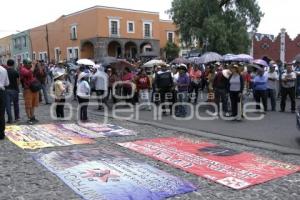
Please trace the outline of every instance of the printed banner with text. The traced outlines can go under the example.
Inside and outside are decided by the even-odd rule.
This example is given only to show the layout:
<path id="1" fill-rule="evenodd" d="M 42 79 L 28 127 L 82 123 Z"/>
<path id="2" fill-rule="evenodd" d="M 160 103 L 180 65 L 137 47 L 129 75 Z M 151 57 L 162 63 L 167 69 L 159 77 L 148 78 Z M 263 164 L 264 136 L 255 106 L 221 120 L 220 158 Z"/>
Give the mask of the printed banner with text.
<path id="1" fill-rule="evenodd" d="M 184 138 L 156 138 L 124 143 L 119 143 L 119 145 L 125 147 L 167 163 L 171 165 L 182 169 L 185 171 L 207 178 L 221 184 L 225 185 L 234 189 L 242 189 L 257 184 L 261 183 L 297 172 L 300 168 L 297 166 L 277 161 L 250 153 L 237 151 L 232 149 L 201 141 L 194 141 Z"/>
<path id="2" fill-rule="evenodd" d="M 77 124 L 71 123 L 73 124 L 64 124 L 58 125 L 62 128 L 90 138 L 109 137 L 118 136 L 122 136 L 137 135 L 134 131 L 120 127 L 120 126 L 109 124 L 87 123 L 83 123 Z"/>
<path id="3" fill-rule="evenodd" d="M 6 127 L 6 135 L 10 141 L 11 141 L 21 148 L 26 149 L 34 149 L 50 147 L 59 146 L 65 146 L 77 144 L 89 144 L 94 143 L 94 140 L 82 136 L 71 131 L 63 130 L 54 124 L 45 124 L 41 125 L 14 125 Z"/>
<path id="4" fill-rule="evenodd" d="M 111 200 L 157 200 L 189 192 L 195 191 L 196 187 L 191 183 L 169 174 L 151 166 L 142 161 L 131 158 L 121 153 L 102 148 L 95 149 L 90 149 L 52 152 L 47 154 L 40 153 L 34 156 L 35 159 L 60 178 L 77 193 L 85 199 L 90 200 L 94 199 L 100 200 L 104 199 Z"/>

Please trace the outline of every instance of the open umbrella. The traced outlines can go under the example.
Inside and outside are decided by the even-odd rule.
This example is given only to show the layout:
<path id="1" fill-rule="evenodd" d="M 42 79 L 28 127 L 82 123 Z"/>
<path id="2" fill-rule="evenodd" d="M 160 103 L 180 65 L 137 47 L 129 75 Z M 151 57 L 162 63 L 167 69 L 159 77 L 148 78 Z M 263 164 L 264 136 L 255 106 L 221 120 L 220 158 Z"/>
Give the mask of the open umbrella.
<path id="1" fill-rule="evenodd" d="M 88 59 L 79 59 L 77 62 L 77 64 L 91 66 L 95 66 L 95 64 L 92 60 Z"/>
<path id="2" fill-rule="evenodd" d="M 233 61 L 244 62 L 248 62 L 248 63 L 253 61 L 253 57 L 247 54 L 239 54 L 238 56 L 237 54 Z"/>
<path id="3" fill-rule="evenodd" d="M 237 55 L 233 54 L 227 54 L 222 57 L 223 61 L 234 61 L 237 57 Z"/>
<path id="4" fill-rule="evenodd" d="M 250 64 L 246 66 L 248 67 L 260 70 L 263 69 L 260 65 L 254 64 Z"/>
<path id="5" fill-rule="evenodd" d="M 177 58 L 172 61 L 171 64 L 187 64 L 191 63 L 191 61 L 185 58 L 179 57 L 181 58 Z"/>
<path id="6" fill-rule="evenodd" d="M 111 64 L 119 62 L 117 61 L 119 60 L 115 57 L 112 57 L 109 56 L 105 57 L 100 58 L 100 60 L 99 60 L 102 65 L 105 66 L 111 65 Z"/>
<path id="7" fill-rule="evenodd" d="M 212 62 L 222 61 L 223 59 L 221 55 L 217 53 L 213 52 L 208 52 L 204 54 L 198 59 L 195 59 L 195 63 L 198 64 L 204 64 Z"/>
<path id="8" fill-rule="evenodd" d="M 269 67 L 269 66 L 265 60 L 259 59 L 257 59 L 253 61 L 253 64 L 260 65 L 265 67 Z"/>
<path id="9" fill-rule="evenodd" d="M 164 61 L 160 60 L 151 60 L 149 61 L 142 66 L 142 67 L 149 68 L 156 66 L 154 65 L 159 65 L 166 64 Z"/>

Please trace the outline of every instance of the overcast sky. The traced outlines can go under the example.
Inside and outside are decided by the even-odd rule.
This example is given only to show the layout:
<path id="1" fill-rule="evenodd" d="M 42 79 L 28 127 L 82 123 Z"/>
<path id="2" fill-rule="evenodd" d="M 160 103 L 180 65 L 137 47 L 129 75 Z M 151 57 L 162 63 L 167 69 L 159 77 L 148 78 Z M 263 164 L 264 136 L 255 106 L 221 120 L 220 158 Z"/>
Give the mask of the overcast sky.
<path id="1" fill-rule="evenodd" d="M 9 1 L 2 2 L 0 14 L 1 18 L 0 23 L 0 37 L 8 35 L 17 31 L 21 31 L 43 24 L 50 22 L 55 20 L 64 14 L 69 14 L 76 11 L 97 5 L 125 8 L 160 12 L 161 19 L 168 19 L 168 15 L 164 12 L 171 7 L 171 0 L 37 0 L 7 0 Z M 262 10 L 265 14 L 258 29 L 258 32 L 278 35 L 281 28 L 286 28 L 290 36 L 293 38 L 300 32 L 299 18 L 300 19 L 300 0 L 258 0 Z"/>

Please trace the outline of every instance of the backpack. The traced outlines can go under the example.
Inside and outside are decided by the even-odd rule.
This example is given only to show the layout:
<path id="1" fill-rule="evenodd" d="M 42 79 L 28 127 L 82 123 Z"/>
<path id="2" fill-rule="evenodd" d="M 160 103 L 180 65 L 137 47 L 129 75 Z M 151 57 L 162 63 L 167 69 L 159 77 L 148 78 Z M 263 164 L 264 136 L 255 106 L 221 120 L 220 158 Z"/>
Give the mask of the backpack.
<path id="1" fill-rule="evenodd" d="M 41 85 L 40 81 L 39 81 L 36 79 L 35 79 L 32 81 L 31 82 L 29 86 L 30 90 L 33 92 L 37 92 L 41 90 L 42 89 L 42 85 Z"/>

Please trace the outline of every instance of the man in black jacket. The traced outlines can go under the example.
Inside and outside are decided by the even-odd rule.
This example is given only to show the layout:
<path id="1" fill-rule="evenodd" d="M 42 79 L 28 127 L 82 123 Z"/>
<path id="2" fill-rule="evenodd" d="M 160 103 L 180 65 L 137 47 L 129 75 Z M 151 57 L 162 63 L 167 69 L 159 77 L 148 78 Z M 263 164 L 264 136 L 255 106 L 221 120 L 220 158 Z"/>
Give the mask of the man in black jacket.
<path id="1" fill-rule="evenodd" d="M 219 70 L 214 80 L 213 85 L 215 96 L 215 103 L 216 103 L 218 107 L 218 111 L 220 114 L 220 101 L 222 104 L 222 110 L 225 115 L 229 114 L 228 113 L 228 95 L 229 81 L 230 71 L 228 70 Z"/>
<path id="2" fill-rule="evenodd" d="M 166 108 L 165 104 L 169 102 L 170 104 L 170 113 L 172 112 L 171 105 L 171 99 L 173 98 L 172 96 L 173 80 L 171 72 L 168 69 L 166 65 L 162 65 L 161 67 L 161 71 L 158 72 L 155 78 L 155 86 L 157 90 L 157 91 L 160 95 L 160 103 L 165 105 L 162 106 L 163 114 L 164 116 L 166 113 Z"/>

